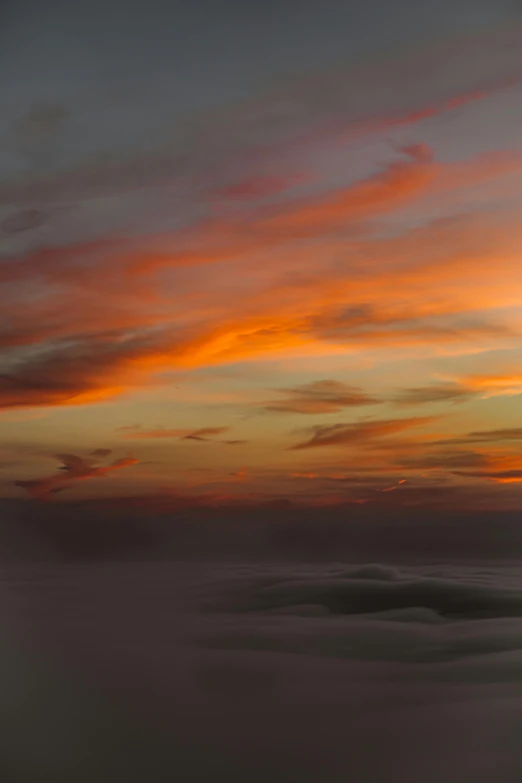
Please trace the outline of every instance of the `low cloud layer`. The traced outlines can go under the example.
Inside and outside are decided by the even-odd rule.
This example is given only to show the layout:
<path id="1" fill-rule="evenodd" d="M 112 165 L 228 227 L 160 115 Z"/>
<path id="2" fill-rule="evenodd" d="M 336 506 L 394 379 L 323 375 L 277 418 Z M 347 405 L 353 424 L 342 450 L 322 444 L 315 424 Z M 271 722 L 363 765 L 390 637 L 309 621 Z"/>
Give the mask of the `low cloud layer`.
<path id="1" fill-rule="evenodd" d="M 8 582 L 9 609 L 16 618 L 16 635 L 7 616 L 1 658 L 10 680 L 9 694 L 18 704 L 15 722 L 6 710 L 6 734 L 14 743 L 5 750 L 8 767 L 30 780 L 45 768 L 61 783 L 79 775 L 137 782 L 153 768 L 160 782 L 186 776 L 203 783 L 219 771 L 228 781 L 296 780 L 312 783 L 325 776 L 333 782 L 353 777 L 362 783 L 417 783 L 419 776 L 434 783 L 471 777 L 475 783 L 510 783 L 518 777 L 522 658 L 521 617 L 510 614 L 513 599 L 520 601 L 519 565 L 494 564 L 390 566 L 372 562 L 355 567 L 339 562 L 258 563 L 239 560 L 234 563 L 139 562 L 41 569 Z M 368 614 L 335 615 L 320 601 L 348 590 L 377 597 Z M 451 607 L 452 598 L 479 609 L 475 617 L 445 617 L 420 602 L 424 599 Z M 51 719 L 42 744 L 34 734 L 34 718 Z M 412 602 L 401 608 L 390 607 L 399 592 Z M 482 600 L 493 613 L 489 618 L 479 616 Z M 59 675 L 46 662 L 49 657 L 61 665 Z M 21 745 L 32 750 L 22 756 L 12 751 Z M 64 752 L 64 736 L 73 750 Z"/>

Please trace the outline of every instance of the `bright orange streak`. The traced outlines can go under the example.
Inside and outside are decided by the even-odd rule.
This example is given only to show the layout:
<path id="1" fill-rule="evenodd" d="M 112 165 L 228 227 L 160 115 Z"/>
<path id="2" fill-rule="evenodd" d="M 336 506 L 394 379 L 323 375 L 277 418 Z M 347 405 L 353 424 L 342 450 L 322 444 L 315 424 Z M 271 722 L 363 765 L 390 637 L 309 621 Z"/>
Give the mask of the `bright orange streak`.
<path id="1" fill-rule="evenodd" d="M 266 266 L 268 284 L 244 296 L 241 290 L 219 305 L 219 295 L 210 287 L 206 293 L 209 316 L 205 318 L 205 300 L 199 311 L 199 323 L 186 334 L 167 321 L 165 332 L 136 349 L 97 366 L 86 361 L 78 365 L 75 389 L 69 378 L 63 388 L 36 383 L 32 375 L 27 386 L 0 379 L 0 400 L 4 405 L 89 404 L 150 381 L 151 375 L 163 369 L 200 366 L 291 353 L 325 354 L 355 350 L 365 346 L 404 345 L 461 345 L 476 340 L 483 346 L 489 340 L 514 339 L 516 334 L 480 325 L 446 329 L 423 323 L 423 319 L 518 305 L 522 297 L 519 256 L 522 243 L 517 223 L 469 220 L 437 224 L 394 239 L 377 240 L 365 239 L 352 244 L 322 235 L 340 221 L 373 217 L 427 190 L 439 192 L 488 180 L 522 165 L 521 155 L 489 155 L 464 164 L 437 167 L 423 148 L 408 149 L 409 161 L 393 164 L 386 171 L 330 197 L 292 205 L 278 216 L 256 214 L 244 225 L 211 223 L 200 236 L 213 260 L 229 260 L 235 256 L 278 247 L 282 253 Z M 295 249 L 288 241 L 307 236 L 322 237 L 321 246 L 300 246 L 299 256 L 305 262 L 314 257 L 313 273 L 294 284 L 280 285 L 280 271 L 295 264 Z M 52 306 L 63 314 L 54 336 L 63 336 L 65 316 L 74 311 L 77 296 L 82 303 L 82 317 L 87 303 L 82 294 L 84 279 L 80 276 L 79 292 L 69 287 Z M 39 256 L 39 268 L 72 282 L 72 267 L 63 266 L 64 254 Z M 42 313 L 38 304 L 33 318 L 30 305 L 23 305 L 23 326 L 36 344 Z M 150 265 L 144 257 L 115 283 L 129 286 L 135 296 L 139 287 L 131 272 L 137 268 L 149 273 L 158 268 L 157 259 Z M 167 309 L 152 314 L 146 309 L 135 316 L 135 327 L 156 326 L 167 318 Z M 368 310 L 342 336 L 344 325 L 333 316 L 338 309 Z M 327 262 L 331 254 L 341 255 L 347 253 L 346 274 L 329 274 Z M 97 330 L 114 325 L 116 301 L 109 300 L 107 316 L 99 306 Z M 55 365 L 41 366 L 43 378 L 54 375 Z M 44 339 L 52 336 L 53 320 L 43 321 L 52 325 L 43 334 Z M 9 275 L 20 274 L 16 264 L 9 264 Z M 167 266 L 176 256 L 165 255 L 160 262 Z M 350 249 L 358 263 L 351 267 Z M 250 272 L 245 260 L 245 281 Z"/>

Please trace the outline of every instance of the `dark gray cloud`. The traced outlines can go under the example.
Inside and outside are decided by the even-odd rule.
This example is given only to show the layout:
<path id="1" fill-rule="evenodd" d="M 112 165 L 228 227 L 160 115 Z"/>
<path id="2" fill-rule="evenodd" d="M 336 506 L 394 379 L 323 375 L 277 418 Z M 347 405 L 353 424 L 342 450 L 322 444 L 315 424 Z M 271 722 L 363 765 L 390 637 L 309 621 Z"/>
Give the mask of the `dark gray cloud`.
<path id="1" fill-rule="evenodd" d="M 354 407 L 378 404 L 380 400 L 357 387 L 333 380 L 320 380 L 292 388 L 275 390 L 283 399 L 267 402 L 262 408 L 268 412 L 277 412 L 309 414 L 317 414 L 337 412 L 349 407 Z"/>
<path id="2" fill-rule="evenodd" d="M 46 217 L 42 211 L 34 209 L 25 209 L 13 213 L 0 222 L 0 234 L 12 234 L 31 230 L 40 226 L 45 221 Z"/>
<path id="3" fill-rule="evenodd" d="M 490 443 L 506 441 L 517 441 L 522 440 L 522 428 L 511 427 L 513 428 L 507 428 L 494 430 L 476 431 L 471 432 L 461 437 L 454 438 L 437 441 L 434 441 L 434 445 L 456 445 L 476 443 Z"/>
<path id="4" fill-rule="evenodd" d="M 439 451 L 435 453 L 422 453 L 415 456 L 398 458 L 395 462 L 405 468 L 426 469 L 434 469 L 450 470 L 456 468 L 464 468 L 475 467 L 488 464 L 488 456 L 479 452 L 468 450 L 457 450 L 453 451 Z"/>
<path id="5" fill-rule="evenodd" d="M 223 443 L 226 445 L 233 445 L 231 446 L 238 445 L 244 445 L 248 443 L 249 442 L 248 440 L 238 439 L 235 439 L 231 440 L 223 440 L 218 442 Z"/>
<path id="6" fill-rule="evenodd" d="M 104 458 L 110 454 L 112 449 L 100 448 L 91 452 L 91 457 Z"/>
<path id="7" fill-rule="evenodd" d="M 361 578 L 355 570 L 353 575 L 321 581 L 304 580 L 289 581 L 260 589 L 252 599 L 252 609 L 266 609 L 307 604 L 318 604 L 324 606 L 332 613 L 349 615 L 410 609 L 421 607 L 430 610 L 443 617 L 463 618 L 497 617 L 520 617 L 522 613 L 522 591 L 514 589 L 497 589 L 487 586 L 426 577 L 419 579 L 390 579 L 388 573 L 384 582 L 379 574 L 369 579 L 367 573 Z"/>
<path id="8" fill-rule="evenodd" d="M 449 402 L 464 402 L 480 393 L 475 390 L 470 389 L 455 383 L 440 383 L 422 387 L 418 387 L 403 389 L 391 398 L 391 402 L 395 405 L 401 407 L 406 407 L 430 403 Z"/>
<path id="9" fill-rule="evenodd" d="M 173 439 L 219 443 L 223 443 L 229 445 L 235 445 L 247 442 L 240 440 L 219 440 L 213 437 L 227 432 L 230 428 L 229 426 L 213 427 L 207 427 L 195 429 L 171 429 L 158 427 L 154 429 L 144 429 L 138 424 L 136 425 L 130 425 L 118 428 L 118 432 L 123 432 L 125 437 L 129 439 L 141 440 L 158 439 Z"/>
<path id="10" fill-rule="evenodd" d="M 183 440 L 196 440 L 205 441 L 210 439 L 207 436 L 219 435 L 229 430 L 229 427 L 225 426 L 226 427 L 207 427 L 198 429 L 193 431 L 186 435 L 182 436 Z"/>
<path id="11" fill-rule="evenodd" d="M 454 471 L 457 475 L 471 477 L 488 479 L 500 483 L 522 483 L 522 469 L 501 470 L 489 469 L 484 470 Z"/>
<path id="12" fill-rule="evenodd" d="M 522 428 L 507 428 L 503 429 L 482 431 L 477 431 L 469 433 L 468 438 L 469 441 L 483 442 L 507 440 L 522 440 Z"/>
<path id="13" fill-rule="evenodd" d="M 45 501 L 52 500 L 55 494 L 64 490 L 79 481 L 106 476 L 113 472 L 138 463 L 137 459 L 130 457 L 119 458 L 107 465 L 99 465 L 100 460 L 107 456 L 111 451 L 103 449 L 93 451 L 87 459 L 71 454 L 58 455 L 57 459 L 62 463 L 59 469 L 61 472 L 37 479 L 14 481 L 15 485 L 25 490 L 29 496 L 35 499 Z"/>
<path id="14" fill-rule="evenodd" d="M 311 448 L 354 444 L 367 442 L 401 432 L 407 429 L 427 424 L 434 421 L 434 417 L 412 417 L 400 419 L 364 420 L 353 423 L 342 423 L 331 425 L 318 425 L 307 430 L 313 437 L 292 447 L 293 451 Z"/>
<path id="15" fill-rule="evenodd" d="M 161 344 L 164 335 L 144 330 L 138 334 L 125 331 L 104 332 L 74 336 L 68 339 L 47 342 L 36 339 L 30 350 L 22 350 L 17 354 L 9 354 L 4 362 L 4 369 L 0 373 L 0 408 L 66 404 L 83 394 L 98 393 L 113 383 L 114 375 L 120 373 L 124 376 L 132 361 L 144 356 Z"/>

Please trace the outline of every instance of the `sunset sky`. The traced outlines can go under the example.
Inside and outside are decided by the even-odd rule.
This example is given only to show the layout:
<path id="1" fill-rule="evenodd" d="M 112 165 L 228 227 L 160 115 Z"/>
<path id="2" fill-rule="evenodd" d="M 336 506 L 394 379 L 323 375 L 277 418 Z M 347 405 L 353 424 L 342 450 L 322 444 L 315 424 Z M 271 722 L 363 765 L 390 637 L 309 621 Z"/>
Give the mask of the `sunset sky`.
<path id="1" fill-rule="evenodd" d="M 65 501 L 84 498 L 159 497 L 186 504 L 261 503 L 284 498 L 303 505 L 349 503 L 469 509 L 521 509 L 522 495 L 522 5 L 508 0 L 322 2 L 121 2 L 121 13 L 105 14 L 106 3 L 21 0 L 8 6 L 0 19 L 0 489 L 2 497 Z"/>

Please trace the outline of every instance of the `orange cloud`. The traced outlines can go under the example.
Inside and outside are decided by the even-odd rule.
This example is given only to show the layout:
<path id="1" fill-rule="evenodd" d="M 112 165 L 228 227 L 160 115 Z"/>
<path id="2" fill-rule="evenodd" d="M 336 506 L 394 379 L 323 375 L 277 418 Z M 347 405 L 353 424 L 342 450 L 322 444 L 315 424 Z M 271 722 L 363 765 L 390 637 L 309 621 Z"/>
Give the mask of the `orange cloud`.
<path id="1" fill-rule="evenodd" d="M 437 383 L 427 386 L 410 388 L 401 390 L 391 398 L 392 403 L 400 407 L 408 407 L 416 405 L 445 402 L 461 403 L 466 401 L 475 396 L 476 392 L 464 384 L 456 383 Z"/>
<path id="2" fill-rule="evenodd" d="M 514 455 L 506 455 L 486 454 L 484 460 L 486 467 L 476 470 L 467 470 L 455 471 L 456 474 L 463 477 L 472 478 L 484 479 L 497 484 L 515 484 L 522 483 L 522 454 Z"/>
<path id="3" fill-rule="evenodd" d="M 2 264 L 0 275 L 6 286 L 5 329 L 0 341 L 6 349 L 19 346 L 0 376 L 0 407 L 87 404 L 151 383 L 155 375 L 165 369 L 194 367 L 295 352 L 332 353 L 369 346 L 434 346 L 507 344 L 521 338 L 515 327 L 467 314 L 519 305 L 521 293 L 519 267 L 520 231 L 514 215 L 499 219 L 486 215 L 442 221 L 393 237 L 377 238 L 369 233 L 348 241 L 339 235 L 339 228 L 373 219 L 426 192 L 441 192 L 489 181 L 518 167 L 522 172 L 522 155 L 484 155 L 464 164 L 436 165 L 425 148 L 418 145 L 406 150 L 406 157 L 380 173 L 336 193 L 287 204 L 282 211 L 258 210 L 239 221 L 212 221 L 198 227 L 190 236 L 171 236 L 172 244 L 187 242 L 185 248 L 158 255 L 127 254 L 119 243 L 101 243 L 44 251 Z M 198 279 L 180 289 L 177 278 L 164 284 L 161 274 L 183 273 L 179 266 L 222 261 L 221 272 L 237 282 L 228 288 Z M 28 300 L 25 286 L 35 283 L 40 295 Z M 306 274 L 296 278 L 296 257 Z M 297 257 L 293 241 L 314 239 L 300 245 Z M 344 259 L 332 266 L 329 259 Z"/>
<path id="4" fill-rule="evenodd" d="M 438 382 L 427 386 L 410 388 L 401 390 L 391 399 L 395 405 L 406 407 L 428 403 L 443 402 L 464 402 L 474 397 L 486 398 L 504 395 L 522 395 L 522 375 L 516 372 L 512 374 L 471 376 L 459 380 Z"/>
<path id="5" fill-rule="evenodd" d="M 478 375 L 469 377 L 464 380 L 463 384 L 481 396 L 486 397 L 522 394 L 522 375 L 518 371 L 511 374 L 499 375 Z"/>
<path id="6" fill-rule="evenodd" d="M 410 428 L 431 423 L 435 420 L 434 417 L 413 417 L 402 419 L 361 421 L 349 424 L 319 425 L 307 430 L 312 434 L 312 438 L 292 447 L 292 450 L 298 450 L 328 446 L 336 446 L 369 441 L 400 432 Z"/>
<path id="7" fill-rule="evenodd" d="M 341 191 L 311 202 L 280 210 L 279 214 L 261 220 L 258 225 L 263 233 L 267 231 L 297 237 L 304 237 L 317 234 L 337 225 L 339 221 L 363 219 L 392 210 L 415 194 L 426 189 L 435 177 L 437 169 L 433 162 L 431 150 L 423 145 L 413 145 L 402 150 L 408 157 L 409 161 L 393 163 L 381 173 Z"/>
<path id="8" fill-rule="evenodd" d="M 386 214 L 422 195 L 450 193 L 479 185 L 517 172 L 522 172 L 522 152 L 497 152 L 480 155 L 468 161 L 442 165 L 433 161 L 431 150 L 423 144 L 402 148 L 406 160 L 392 162 L 382 171 L 336 192 L 260 209 L 237 218 L 207 221 L 172 238 L 168 244 L 177 243 L 181 249 L 159 252 L 122 254 L 122 260 L 133 272 L 145 275 L 159 269 L 234 261 L 295 241 L 313 237 L 320 237 L 348 224 L 357 224 Z"/>
<path id="9" fill-rule="evenodd" d="M 22 488 L 33 498 L 47 501 L 52 499 L 54 494 L 65 489 L 73 483 L 84 480 L 106 476 L 113 472 L 138 463 L 138 460 L 130 457 L 121 458 L 108 465 L 98 467 L 95 463 L 98 459 L 108 454 L 108 450 L 96 450 L 88 460 L 74 455 L 65 454 L 58 457 L 63 463 L 61 467 L 62 473 L 39 479 L 31 480 L 18 480 L 14 484 Z"/>
<path id="10" fill-rule="evenodd" d="M 381 401 L 357 388 L 334 380 L 320 380 L 294 388 L 277 390 L 281 396 L 280 400 L 270 401 L 263 405 L 263 411 L 272 412 L 315 414 L 338 412 L 347 407 L 352 407 L 377 404 Z"/>
<path id="11" fill-rule="evenodd" d="M 186 429 L 166 429 L 142 430 L 139 426 L 135 428 L 121 428 L 126 432 L 125 437 L 129 439 L 166 439 L 175 438 L 183 440 L 193 440 L 204 441 L 209 440 L 208 436 L 221 434 L 229 430 L 231 427 L 207 427 L 194 430 Z M 237 441 L 231 441 L 232 444 Z"/>

